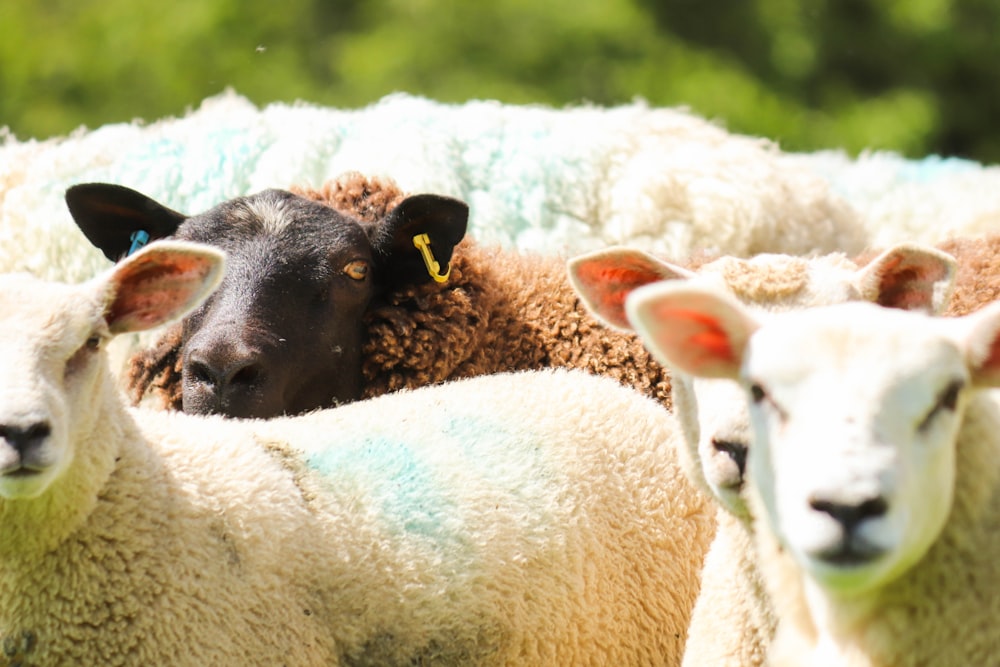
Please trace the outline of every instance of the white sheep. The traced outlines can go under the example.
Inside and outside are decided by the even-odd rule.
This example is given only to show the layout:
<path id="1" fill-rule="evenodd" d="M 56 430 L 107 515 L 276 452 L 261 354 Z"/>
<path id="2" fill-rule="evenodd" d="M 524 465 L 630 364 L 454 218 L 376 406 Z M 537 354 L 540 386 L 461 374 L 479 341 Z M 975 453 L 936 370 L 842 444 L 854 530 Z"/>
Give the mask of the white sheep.
<path id="1" fill-rule="evenodd" d="M 0 276 L 0 642 L 7 664 L 194 665 L 486 664 L 491 665 L 678 664 L 702 558 L 713 531 L 711 514 L 702 496 L 687 483 L 672 451 L 673 420 L 662 407 L 611 380 L 569 371 L 491 376 L 394 394 L 296 418 L 246 421 L 125 408 L 101 348 L 112 335 L 157 325 L 192 308 L 218 280 L 222 256 L 215 250 L 165 241 L 148 247 L 82 286 L 50 283 L 26 275 Z"/>
<path id="2" fill-rule="evenodd" d="M 472 206 L 471 235 L 479 240 L 532 251 L 574 253 L 625 243 L 679 259 L 700 248 L 727 254 L 848 252 L 913 240 L 935 243 L 952 237 L 977 235 L 997 228 L 1000 167 L 931 156 L 912 161 L 893 154 L 789 153 L 768 139 L 739 135 L 682 109 L 652 107 L 640 101 L 609 108 L 582 106 L 559 108 L 478 101 L 450 105 L 398 92 L 364 108 L 344 109 L 301 103 L 275 103 L 259 108 L 232 90 L 210 97 L 184 116 L 111 124 L 43 141 L 18 140 L 0 128 L 0 270 L 28 270 L 56 279 L 82 280 L 104 267 L 100 253 L 85 245 L 63 207 L 63 191 L 76 183 L 102 181 L 130 186 L 180 211 L 200 211 L 237 196 L 293 184 L 317 186 L 347 170 L 392 177 L 408 192 L 436 192 L 461 198 Z"/>
<path id="3" fill-rule="evenodd" d="M 206 100 L 184 117 L 110 124 L 45 141 L 19 141 L 0 132 L 0 270 L 28 270 L 50 278 L 75 281 L 89 278 L 105 265 L 100 253 L 86 244 L 65 210 L 62 193 L 77 182 L 110 182 L 132 187 L 180 211 L 203 211 L 234 197 L 293 184 L 318 186 L 348 170 L 394 178 L 406 192 L 431 192 L 457 197 L 471 205 L 470 234 L 480 242 L 549 253 L 581 252 L 627 241 L 673 257 L 684 257 L 697 247 L 738 255 L 767 251 L 797 253 L 863 250 L 868 236 L 856 211 L 830 188 L 826 180 L 796 165 L 784 166 L 775 142 L 725 131 L 721 126 L 682 109 L 658 108 L 639 101 L 614 107 L 580 106 L 559 108 L 480 101 L 450 104 L 397 93 L 364 108 L 344 109 L 301 103 L 276 103 L 260 108 L 231 90 Z"/>
<path id="4" fill-rule="evenodd" d="M 687 666 L 761 665 L 776 623 L 755 562 L 749 513 L 744 495 L 744 473 L 750 433 L 750 420 L 742 393 L 729 381 L 695 378 L 671 368 L 672 401 L 683 434 L 680 458 L 690 479 L 718 502 L 718 528 L 703 570 L 701 591 L 692 617 L 685 656 Z M 572 285 L 593 314 L 612 327 L 631 330 L 624 308 L 627 295 L 643 285 L 662 280 L 689 280 L 726 290 L 755 312 L 774 312 L 861 299 L 892 307 L 939 311 L 946 303 L 955 273 L 955 260 L 936 249 L 912 245 L 902 245 L 881 253 L 861 268 L 839 254 L 810 259 L 765 254 L 748 260 L 722 258 L 703 265 L 696 273 L 665 262 L 635 249 L 613 248 L 577 257 L 568 262 Z"/>
<path id="5" fill-rule="evenodd" d="M 1000 303 L 963 317 L 939 318 L 856 302 L 760 317 L 721 292 L 698 286 L 660 284 L 637 289 L 626 303 L 627 315 L 650 348 L 666 363 L 694 376 L 737 380 L 748 400 L 753 428 L 748 477 L 760 568 L 780 624 L 767 660 L 774 665 L 847 666 L 990 665 L 1000 659 L 1000 598 L 995 594 L 1000 586 L 1000 405 L 995 387 L 1000 386 Z"/>

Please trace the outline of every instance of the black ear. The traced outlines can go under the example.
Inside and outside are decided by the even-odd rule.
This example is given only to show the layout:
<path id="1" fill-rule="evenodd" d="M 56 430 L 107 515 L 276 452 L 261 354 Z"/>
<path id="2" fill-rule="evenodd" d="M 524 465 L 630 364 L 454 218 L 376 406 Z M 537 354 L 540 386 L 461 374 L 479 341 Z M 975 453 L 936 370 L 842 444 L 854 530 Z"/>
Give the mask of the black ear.
<path id="1" fill-rule="evenodd" d="M 453 250 L 466 234 L 468 218 L 468 205 L 461 200 L 438 195 L 422 194 L 406 198 L 370 229 L 372 244 L 381 264 L 379 273 L 387 289 L 409 284 L 422 284 L 433 279 L 444 282 L 449 272 Z"/>
<path id="2" fill-rule="evenodd" d="M 115 262 L 127 255 L 132 247 L 134 233 L 142 231 L 148 235 L 147 242 L 173 235 L 187 216 L 172 210 L 136 191 L 120 185 L 100 183 L 88 183 L 71 186 L 65 193 L 65 199 L 70 212 L 77 225 L 89 241 L 104 253 L 107 258 Z"/>

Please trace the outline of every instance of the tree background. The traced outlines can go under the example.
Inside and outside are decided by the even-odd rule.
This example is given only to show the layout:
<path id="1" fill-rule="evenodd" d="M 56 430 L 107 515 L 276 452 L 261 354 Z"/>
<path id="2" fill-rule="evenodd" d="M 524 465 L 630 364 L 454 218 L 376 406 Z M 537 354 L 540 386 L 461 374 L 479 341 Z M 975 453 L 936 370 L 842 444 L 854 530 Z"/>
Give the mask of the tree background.
<path id="1" fill-rule="evenodd" d="M 889 149 L 914 158 L 936 153 L 988 162 L 1000 161 L 1000 87 L 998 83 L 1000 4 L 994 0 L 251 0 L 174 0 L 164 4 L 131 0 L 5 0 L 0 5 L 0 123 L 20 139 L 63 135 L 78 127 L 179 115 L 229 86 L 258 104 L 299 100 L 343 108 L 363 107 L 396 90 L 449 102 L 488 98 L 513 103 L 616 105 L 641 98 L 656 106 L 685 106 L 736 131 L 772 138 L 788 151 L 840 148 L 854 154 L 865 149 Z"/>

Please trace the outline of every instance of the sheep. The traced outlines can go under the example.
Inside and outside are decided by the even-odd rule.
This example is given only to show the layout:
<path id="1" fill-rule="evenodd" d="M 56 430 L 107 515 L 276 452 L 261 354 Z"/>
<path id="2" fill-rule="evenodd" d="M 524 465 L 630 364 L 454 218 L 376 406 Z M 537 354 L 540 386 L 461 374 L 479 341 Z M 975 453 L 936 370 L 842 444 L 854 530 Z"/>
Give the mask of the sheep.
<path id="1" fill-rule="evenodd" d="M 748 259 L 724 257 L 698 264 L 696 271 L 664 261 L 639 249 L 614 247 L 574 257 L 566 264 L 570 282 L 589 314 L 613 330 L 633 332 L 624 309 L 626 298 L 636 289 L 652 282 L 695 279 L 725 289 L 748 305 L 765 313 L 854 300 L 871 301 L 887 307 L 940 312 L 949 306 L 958 277 L 964 294 L 975 289 L 968 271 L 960 270 L 953 256 L 936 248 L 915 244 L 901 244 L 876 255 L 850 259 L 839 253 L 812 258 L 765 254 Z M 742 481 L 740 475 L 749 423 L 740 397 L 726 382 L 714 383 L 673 373 L 674 400 L 687 440 L 686 454 L 693 478 L 734 515 L 746 517 L 746 508 L 740 493 Z M 707 400 L 698 401 L 696 395 L 704 395 Z"/>
<path id="2" fill-rule="evenodd" d="M 937 245 L 952 238 L 972 238 L 994 233 L 1000 220 L 1000 202 L 997 185 L 1000 169 L 997 165 L 983 164 L 967 159 L 930 155 L 909 159 L 891 152 L 866 150 L 855 156 L 840 150 L 824 150 L 810 153 L 781 153 L 778 157 L 784 168 L 801 170 L 824 179 L 835 192 L 849 202 L 864 223 L 868 247 L 885 247 L 904 241 Z"/>
<path id="3" fill-rule="evenodd" d="M 103 351 L 110 336 L 155 326 L 192 308 L 221 278 L 222 253 L 189 243 L 160 240 L 80 286 L 49 282 L 25 275 L 0 275 L 0 521 L 0 634 L 10 664 L 157 665 L 268 665 L 461 664 L 498 665 L 677 664 L 712 522 L 705 499 L 685 481 L 670 445 L 675 423 L 663 407 L 610 380 L 575 371 L 500 374 L 395 394 L 298 417 L 241 420 L 126 407 Z"/>
<path id="4" fill-rule="evenodd" d="M 465 234 L 468 212 L 465 203 L 451 198 L 425 194 L 402 198 L 381 218 L 369 225 L 329 207 L 282 190 L 270 190 L 226 202 L 191 218 L 159 204 L 129 188 L 102 183 L 76 185 L 66 192 L 67 205 L 86 238 L 113 260 L 127 254 L 137 233 L 148 243 L 166 237 L 212 244 L 228 252 L 228 272 L 219 290 L 183 321 L 184 408 L 187 412 L 224 414 L 240 417 L 269 417 L 284 413 L 298 413 L 360 398 L 362 380 L 359 357 L 363 340 L 362 317 L 384 293 L 433 280 L 413 242 L 424 238 L 431 248 L 438 270 L 447 275 L 454 246 Z"/>
<path id="5" fill-rule="evenodd" d="M 407 192 L 436 192 L 467 201 L 473 210 L 471 231 L 480 241 L 528 251 L 548 253 L 582 252 L 626 241 L 664 255 L 682 257 L 706 248 L 721 253 L 861 251 L 868 239 L 860 216 L 821 176 L 797 166 L 781 166 L 779 147 L 770 140 L 739 135 L 683 109 L 652 107 L 640 101 L 613 107 L 516 105 L 485 101 L 452 104 L 396 93 L 363 108 L 343 109 L 300 103 L 257 106 L 231 90 L 207 99 L 185 116 L 110 124 L 43 141 L 19 141 L 0 130 L 0 270 L 28 270 L 50 278 L 83 280 L 103 268 L 100 254 L 82 243 L 61 203 L 64 189 L 81 182 L 120 182 L 183 211 L 203 211 L 223 201 L 289 183 L 318 185 L 348 170 L 393 177 Z"/>
<path id="6" fill-rule="evenodd" d="M 744 480 L 750 425 L 742 395 L 726 381 L 693 378 L 672 368 L 673 404 L 683 435 L 680 456 L 690 479 L 718 503 L 716 535 L 704 565 L 700 596 L 693 613 L 684 664 L 723 666 L 761 665 L 776 622 L 754 560 L 749 512 L 744 495 Z M 764 255 L 748 260 L 721 258 L 692 273 L 631 248 L 613 248 L 576 257 L 567 264 L 573 285 L 591 312 L 611 328 L 632 330 L 623 307 L 629 294 L 641 286 L 663 280 L 693 280 L 725 289 L 755 311 L 772 312 L 851 300 L 868 300 L 890 307 L 941 310 L 947 302 L 956 273 L 955 260 L 936 249 L 903 244 L 860 262 L 837 255 L 810 260 L 784 256 Z"/>
<path id="7" fill-rule="evenodd" d="M 704 286 L 662 283 L 638 288 L 626 301 L 627 318 L 663 362 L 689 375 L 737 381 L 749 405 L 753 430 L 748 479 L 758 564 L 780 623 L 767 659 L 771 665 L 890 666 L 995 664 L 1000 651 L 1000 636 L 997 632 L 1000 538 L 1000 403 L 1000 304 L 992 304 L 970 315 L 948 318 L 855 302 L 759 316 L 724 293 Z"/>
<path id="8" fill-rule="evenodd" d="M 755 563 L 750 518 L 742 492 L 750 420 L 742 401 L 742 395 L 726 382 L 688 378 L 674 371 L 672 378 L 677 416 L 686 429 L 688 452 L 681 452 L 693 481 L 708 491 L 721 506 L 715 540 L 706 558 L 701 591 L 691 623 L 685 664 L 740 665 L 761 665 L 775 621 Z M 886 285 L 897 298 L 895 303 L 881 299 L 883 305 L 923 308 L 949 316 L 968 314 L 1000 297 L 1000 276 L 996 259 L 1000 244 L 1000 234 L 978 238 L 955 238 L 937 244 L 936 249 L 956 258 L 953 269 L 947 269 L 944 261 L 939 272 L 926 271 L 925 280 L 934 275 L 933 292 L 907 297 L 907 291 L 917 285 L 900 280 L 900 285 Z M 650 258 L 612 249 L 606 252 L 576 259 L 591 262 L 594 275 L 627 261 L 638 266 Z M 613 298 L 587 304 L 599 315 L 619 326 L 629 327 L 622 307 L 613 313 L 600 313 L 615 303 L 624 304 L 623 293 Z M 597 279 L 593 285 L 577 285 L 586 301 L 588 293 L 608 287 Z M 882 253 L 867 252 L 850 260 L 863 267 Z M 898 276 L 905 276 L 912 263 L 898 264 Z M 639 279 L 630 285 L 634 288 L 649 281 Z M 650 272 L 649 282 L 657 276 Z"/>
<path id="9" fill-rule="evenodd" d="M 569 285 L 563 259 L 480 245 L 468 239 L 454 245 L 464 231 L 464 206 L 456 200 L 428 195 L 404 196 L 392 181 L 349 174 L 321 189 L 299 188 L 299 196 L 286 192 L 262 195 L 281 198 L 288 236 L 276 239 L 261 225 L 240 246 L 228 241 L 234 221 L 246 219 L 246 198 L 232 201 L 201 215 L 185 218 L 128 189 L 103 184 L 78 186 L 67 194 L 74 214 L 91 239 L 115 257 L 127 248 L 131 229 L 144 225 L 155 239 L 177 224 L 177 237 L 220 245 L 230 253 L 228 278 L 207 304 L 163 335 L 158 344 L 137 354 L 125 379 L 133 399 L 160 407 L 261 418 L 325 407 L 399 390 L 495 372 L 569 366 L 612 377 L 669 406 L 669 379 L 635 336 L 609 332 L 588 317 Z M 323 268 L 328 259 L 313 248 L 334 245 L 330 238 L 343 245 L 341 265 L 368 258 L 368 272 L 355 288 L 368 290 L 367 307 L 358 296 L 331 296 L 322 310 L 310 302 L 299 283 Z M 444 282 L 431 279 L 416 247 L 404 245 L 415 233 L 427 230 Z M 263 262 L 260 248 L 265 248 L 270 258 Z M 344 227 L 353 233 L 346 245 Z M 306 214 L 312 223 L 302 232 Z"/>
<path id="10" fill-rule="evenodd" d="M 481 241 L 533 252 L 575 254 L 624 243 L 664 256 L 680 258 L 703 251 L 744 257 L 763 252 L 796 254 L 859 251 L 917 240 L 931 244 L 951 237 L 983 234 L 996 226 L 999 167 L 934 157 L 908 159 L 884 153 L 855 156 L 785 152 L 768 139 L 738 135 L 682 109 L 652 107 L 640 101 L 608 108 L 588 106 L 553 108 L 482 101 L 448 104 L 400 93 L 387 96 L 365 108 L 343 109 L 301 103 L 258 106 L 231 90 L 209 98 L 183 116 L 109 124 L 42 141 L 16 139 L 0 127 L 0 270 L 26 270 L 60 280 L 83 280 L 105 267 L 100 253 L 84 244 L 65 211 L 61 195 L 73 183 L 101 181 L 123 183 L 183 211 L 205 210 L 220 202 L 285 183 L 319 184 L 347 170 L 394 177 L 407 192 L 436 192 L 461 199 L 472 206 L 471 233 Z"/>

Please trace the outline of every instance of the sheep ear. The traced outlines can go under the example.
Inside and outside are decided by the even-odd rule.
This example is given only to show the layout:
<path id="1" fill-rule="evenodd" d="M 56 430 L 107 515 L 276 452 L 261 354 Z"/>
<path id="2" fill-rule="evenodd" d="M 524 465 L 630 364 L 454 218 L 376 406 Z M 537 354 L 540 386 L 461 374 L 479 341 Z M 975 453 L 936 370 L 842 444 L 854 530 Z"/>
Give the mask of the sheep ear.
<path id="1" fill-rule="evenodd" d="M 205 245 L 171 241 L 162 241 L 145 248 L 121 261 L 102 277 L 109 301 L 104 315 L 113 334 L 150 329 L 182 316 L 205 300 L 220 283 L 224 272 L 225 256 L 222 251 Z"/>
<path id="2" fill-rule="evenodd" d="M 973 383 L 978 386 L 987 387 L 1000 387 L 1000 302 L 995 302 L 967 316 L 952 319 L 947 317 L 943 322 L 962 328 L 961 340 L 964 344 L 966 357 Z"/>
<path id="3" fill-rule="evenodd" d="M 369 229 L 375 251 L 384 266 L 380 273 L 390 289 L 411 284 L 422 284 L 433 279 L 444 283 L 450 273 L 450 265 L 454 247 L 465 237 L 469 212 L 467 204 L 457 199 L 438 195 L 422 194 L 406 198 L 395 207 L 377 224 Z"/>
<path id="4" fill-rule="evenodd" d="M 144 243 L 174 235 L 187 216 L 170 209 L 134 190 L 123 186 L 104 183 L 87 183 L 72 186 L 65 192 L 65 201 L 74 220 L 87 239 L 112 261 L 117 261 L 128 254 L 133 246 L 133 236 L 138 232 L 145 232 L 146 236 Z"/>
<path id="5" fill-rule="evenodd" d="M 856 285 L 863 298 L 883 306 L 907 310 L 920 310 L 935 314 L 939 313 L 947 304 L 953 290 L 956 271 L 956 263 L 953 257 L 932 247 L 915 244 L 900 244 L 884 252 L 856 273 Z"/>
<path id="6" fill-rule="evenodd" d="M 637 289 L 626 301 L 626 312 L 629 320 L 649 350 L 663 363 L 691 376 L 710 378 L 738 378 L 747 343 L 751 335 L 759 326 L 741 304 L 724 293 L 682 282 L 660 282 Z"/>
<path id="7" fill-rule="evenodd" d="M 596 317 L 611 326 L 619 329 L 630 330 L 631 326 L 625 314 L 625 299 L 635 289 L 654 282 L 672 280 L 684 280 L 696 276 L 694 272 L 663 261 L 642 251 L 623 247 L 614 247 L 571 258 L 567 265 L 570 282 L 585 305 Z"/>

